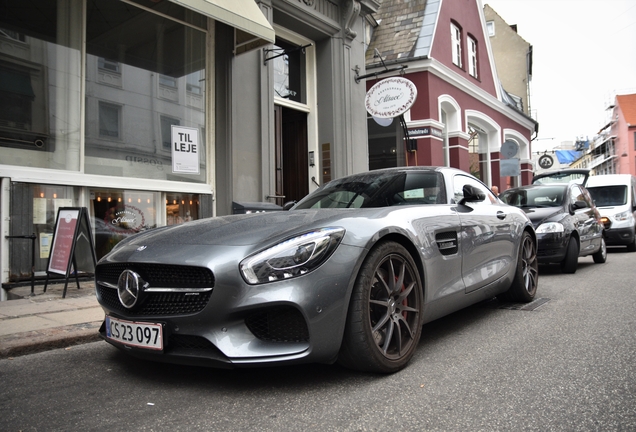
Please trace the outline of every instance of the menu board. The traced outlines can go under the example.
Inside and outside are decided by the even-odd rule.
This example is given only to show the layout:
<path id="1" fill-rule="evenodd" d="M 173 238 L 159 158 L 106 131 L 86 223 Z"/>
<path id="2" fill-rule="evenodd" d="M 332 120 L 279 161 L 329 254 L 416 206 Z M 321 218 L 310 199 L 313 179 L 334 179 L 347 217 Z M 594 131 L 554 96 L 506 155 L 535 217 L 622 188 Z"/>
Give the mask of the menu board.
<path id="1" fill-rule="evenodd" d="M 53 238 L 49 260 L 48 272 L 56 273 L 66 275 L 68 272 L 73 250 L 80 210 L 78 209 L 59 209 L 57 217 L 56 227 Z"/>

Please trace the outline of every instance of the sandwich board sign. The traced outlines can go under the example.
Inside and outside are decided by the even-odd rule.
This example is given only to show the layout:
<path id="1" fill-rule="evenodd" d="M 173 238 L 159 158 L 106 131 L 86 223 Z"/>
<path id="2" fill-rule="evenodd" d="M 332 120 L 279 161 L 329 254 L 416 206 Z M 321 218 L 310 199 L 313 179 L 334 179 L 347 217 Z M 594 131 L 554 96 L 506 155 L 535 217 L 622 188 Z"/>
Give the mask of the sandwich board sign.
<path id="1" fill-rule="evenodd" d="M 44 290 L 45 293 L 50 274 L 64 275 L 65 279 L 63 298 L 66 294 L 69 276 L 74 272 L 78 289 L 80 288 L 78 276 L 79 271 L 94 271 L 96 263 L 96 258 L 92 235 L 86 207 L 60 207 L 57 214 L 55 226 L 50 248 L 50 252 L 46 270 L 47 274 Z"/>

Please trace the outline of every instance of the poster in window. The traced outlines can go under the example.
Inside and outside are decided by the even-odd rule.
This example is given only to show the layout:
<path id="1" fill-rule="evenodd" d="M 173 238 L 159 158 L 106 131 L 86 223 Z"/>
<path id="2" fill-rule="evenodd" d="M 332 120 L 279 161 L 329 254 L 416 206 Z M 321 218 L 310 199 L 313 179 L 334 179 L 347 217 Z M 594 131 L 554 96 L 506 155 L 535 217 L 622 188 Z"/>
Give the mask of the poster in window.
<path id="1" fill-rule="evenodd" d="M 171 125 L 172 151 L 172 173 L 195 174 L 199 175 L 199 138 L 198 129 L 175 125 Z"/>

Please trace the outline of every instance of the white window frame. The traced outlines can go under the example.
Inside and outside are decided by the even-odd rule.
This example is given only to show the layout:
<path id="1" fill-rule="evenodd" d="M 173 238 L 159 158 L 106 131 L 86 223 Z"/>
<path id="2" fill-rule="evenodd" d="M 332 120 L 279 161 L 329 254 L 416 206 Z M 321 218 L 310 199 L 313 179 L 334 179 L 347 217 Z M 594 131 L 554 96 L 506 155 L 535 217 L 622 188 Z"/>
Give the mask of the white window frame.
<path id="1" fill-rule="evenodd" d="M 452 60 L 455 65 L 461 68 L 462 66 L 462 50 L 461 46 L 462 40 L 462 30 L 458 26 L 451 22 L 451 29 L 452 51 Z"/>
<path id="2" fill-rule="evenodd" d="M 478 70 L 477 45 L 477 41 L 473 37 L 469 36 L 467 37 L 468 53 L 469 60 L 468 64 L 469 70 L 469 74 L 475 78 L 478 78 Z"/>
<path id="3" fill-rule="evenodd" d="M 485 24 L 487 24 L 487 28 L 488 36 L 491 37 L 495 36 L 495 22 L 493 21 L 489 21 Z"/>

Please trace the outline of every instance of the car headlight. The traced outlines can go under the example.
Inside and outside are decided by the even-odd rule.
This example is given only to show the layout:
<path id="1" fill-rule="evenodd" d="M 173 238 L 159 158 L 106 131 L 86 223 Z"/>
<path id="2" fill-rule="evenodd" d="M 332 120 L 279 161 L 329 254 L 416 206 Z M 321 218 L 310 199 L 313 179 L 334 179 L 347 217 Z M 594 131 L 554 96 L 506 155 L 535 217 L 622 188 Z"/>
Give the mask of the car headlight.
<path id="1" fill-rule="evenodd" d="M 629 220 L 630 216 L 631 218 L 632 213 L 628 211 L 626 211 L 624 212 L 618 213 L 614 215 L 614 219 L 618 221 L 624 221 Z"/>
<path id="2" fill-rule="evenodd" d="M 335 250 L 344 236 L 345 228 L 325 228 L 312 231 L 284 241 L 276 245 L 244 259 L 240 264 L 240 272 L 248 284 L 259 284 L 297 277 L 308 273 L 314 270 L 327 260 Z"/>
<path id="3" fill-rule="evenodd" d="M 564 232 L 564 227 L 561 223 L 555 222 L 549 222 L 541 224 L 536 230 L 536 233 L 559 233 Z"/>

